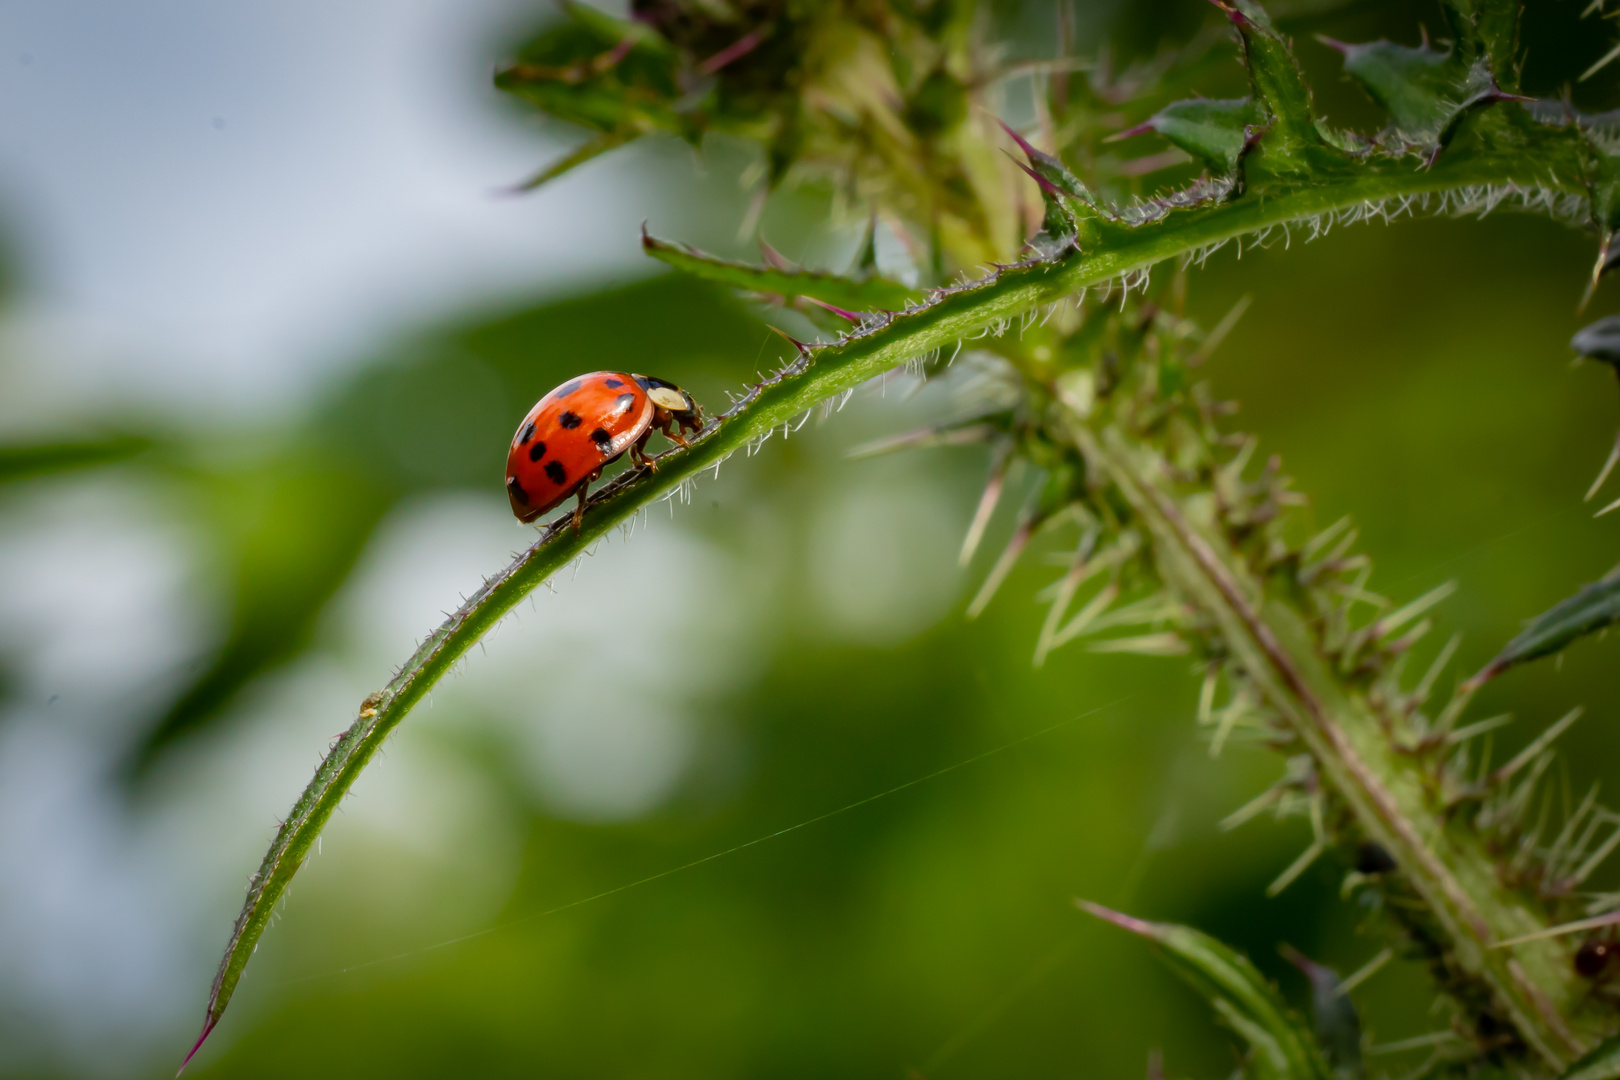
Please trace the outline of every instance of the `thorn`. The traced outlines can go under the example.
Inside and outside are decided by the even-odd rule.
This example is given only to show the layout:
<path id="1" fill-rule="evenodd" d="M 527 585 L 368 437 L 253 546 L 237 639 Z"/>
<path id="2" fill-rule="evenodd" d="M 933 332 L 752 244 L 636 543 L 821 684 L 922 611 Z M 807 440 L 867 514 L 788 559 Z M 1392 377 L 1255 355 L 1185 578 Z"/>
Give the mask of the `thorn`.
<path id="1" fill-rule="evenodd" d="M 1489 947 L 1495 949 L 1507 948 L 1531 941 L 1614 925 L 1620 922 L 1620 910 L 1593 917 L 1555 926 L 1495 943 Z"/>
<path id="2" fill-rule="evenodd" d="M 1602 240 L 1597 258 L 1593 266 L 1588 283 L 1577 306 L 1577 314 L 1583 313 L 1594 295 L 1601 279 L 1611 266 L 1611 252 L 1614 236 L 1613 232 L 1606 232 Z"/>
<path id="3" fill-rule="evenodd" d="M 1325 34 L 1317 33 L 1314 36 L 1317 41 L 1324 45 L 1337 51 L 1342 55 L 1348 57 L 1352 49 L 1351 45 L 1333 38 Z"/>
<path id="4" fill-rule="evenodd" d="M 1620 433 L 1617 433 L 1616 441 L 1606 461 L 1597 477 L 1585 495 L 1583 501 L 1590 502 L 1601 488 L 1610 475 L 1615 466 L 1620 460 Z"/>
<path id="5" fill-rule="evenodd" d="M 959 553 L 958 565 L 964 567 L 969 564 L 980 543 L 1002 494 L 1010 460 L 1009 448 L 1003 446 L 998 449 L 997 455 Z"/>
<path id="6" fill-rule="evenodd" d="M 773 325 L 768 325 L 768 328 L 795 346 L 800 353 L 806 355 L 810 353 L 810 347 L 794 338 L 779 328 Z"/>
<path id="7" fill-rule="evenodd" d="M 1009 158 L 1038 184 L 1045 193 L 1055 198 L 1061 197 L 1061 192 L 1050 181 L 1043 177 L 1027 164 L 1018 160 L 1009 153 Z"/>
<path id="8" fill-rule="evenodd" d="M 1577 706 L 1548 728 L 1507 763 L 1491 774 L 1492 783 L 1501 783 L 1511 778 L 1517 771 L 1543 751 L 1576 721 L 1580 718 L 1584 710 Z"/>
<path id="9" fill-rule="evenodd" d="M 859 313 L 846 310 L 809 295 L 801 294 L 800 298 L 853 322 L 860 323 L 870 316 L 870 313 Z"/>
<path id="10" fill-rule="evenodd" d="M 986 608 L 1013 567 L 1032 534 L 1038 519 L 1031 517 L 1019 526 L 966 611 L 966 618 L 974 619 Z"/>
<path id="11" fill-rule="evenodd" d="M 1156 131 L 1152 118 L 1132 127 L 1107 136 L 1102 141 L 1106 143 L 1112 143 Z"/>
<path id="12" fill-rule="evenodd" d="M 1076 906 L 1087 913 L 1121 928 L 1144 937 L 1157 940 L 1161 935 L 1156 924 L 1127 915 L 1090 901 L 1075 897 L 1074 902 Z"/>
<path id="13" fill-rule="evenodd" d="M 1031 162 L 1035 161 L 1041 153 L 1012 127 L 998 118 L 998 122 L 1002 128 L 1017 144 Z"/>
<path id="14" fill-rule="evenodd" d="M 1231 22 L 1241 29 L 1251 27 L 1255 24 L 1250 19 L 1234 6 L 1225 0 L 1209 0 L 1212 4 L 1223 11 Z"/>
<path id="15" fill-rule="evenodd" d="M 731 45 L 714 54 L 698 65 L 698 71 L 704 75 L 713 75 L 727 65 L 754 50 L 764 39 L 766 35 L 757 29 L 745 34 Z"/>
<path id="16" fill-rule="evenodd" d="M 1620 507 L 1620 498 L 1604 507 L 1592 516 L 1595 518 L 1604 516 Z"/>
<path id="17" fill-rule="evenodd" d="M 177 1070 L 176 1077 L 180 1076 L 189 1063 L 202 1046 L 218 1022 L 218 1017 L 210 1013 L 200 1034 L 193 1046 L 187 1054 Z"/>
<path id="18" fill-rule="evenodd" d="M 764 261 L 776 269 L 785 272 L 795 272 L 796 268 L 790 261 L 761 236 L 757 241 Z"/>

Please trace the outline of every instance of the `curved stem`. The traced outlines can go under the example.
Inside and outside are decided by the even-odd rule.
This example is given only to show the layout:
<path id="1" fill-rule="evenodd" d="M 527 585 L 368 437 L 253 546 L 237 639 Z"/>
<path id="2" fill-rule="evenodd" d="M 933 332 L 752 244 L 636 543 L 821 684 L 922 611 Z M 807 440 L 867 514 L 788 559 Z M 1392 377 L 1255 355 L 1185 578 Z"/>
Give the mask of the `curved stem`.
<path id="1" fill-rule="evenodd" d="M 1543 129 L 1548 152 L 1530 155 L 1521 145 L 1501 153 L 1443 160 L 1427 171 L 1409 163 L 1370 162 L 1339 178 L 1281 195 L 1250 195 L 1233 201 L 1174 209 L 1134 226 L 1109 223 L 1092 247 L 995 269 L 971 284 L 934 291 L 923 305 L 873 316 L 834 343 L 805 347 L 790 365 L 755 387 L 686 448 L 662 455 L 657 472 L 631 470 L 608 484 L 591 501 L 580 532 L 556 522 L 526 551 L 486 583 L 426 639 L 387 686 L 366 698 L 356 721 L 333 745 L 279 831 L 252 881 L 212 988 L 199 1047 L 222 1015 L 274 908 L 331 815 L 391 731 L 473 645 L 531 591 L 616 526 L 781 427 L 826 399 L 851 389 L 907 360 L 1010 324 L 1012 320 L 1089 287 L 1122 280 L 1168 259 L 1193 256 L 1223 242 L 1301 223 L 1317 233 L 1339 220 L 1396 215 L 1427 208 L 1427 201 L 1440 196 L 1443 209 L 1490 209 L 1490 199 L 1517 195 L 1529 201 L 1587 200 L 1578 167 L 1565 168 L 1577 139 L 1558 129 Z"/>

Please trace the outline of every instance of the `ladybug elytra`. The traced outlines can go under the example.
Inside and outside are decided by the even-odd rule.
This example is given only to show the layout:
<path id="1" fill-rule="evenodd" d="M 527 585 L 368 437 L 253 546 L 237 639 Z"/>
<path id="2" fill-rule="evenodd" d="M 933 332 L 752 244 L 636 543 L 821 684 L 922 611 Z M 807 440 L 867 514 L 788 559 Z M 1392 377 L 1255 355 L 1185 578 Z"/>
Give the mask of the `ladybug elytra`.
<path id="1" fill-rule="evenodd" d="M 672 383 L 642 375 L 614 372 L 595 372 L 568 381 L 542 397 L 520 424 L 509 451 L 505 480 L 513 513 L 526 524 L 577 494 L 573 528 L 579 530 L 585 507 L 589 483 L 599 478 L 605 467 L 628 451 L 634 464 L 656 468 L 643 449 L 654 429 L 682 447 L 689 445 L 682 433 L 703 429 L 702 411 L 690 395 Z"/>

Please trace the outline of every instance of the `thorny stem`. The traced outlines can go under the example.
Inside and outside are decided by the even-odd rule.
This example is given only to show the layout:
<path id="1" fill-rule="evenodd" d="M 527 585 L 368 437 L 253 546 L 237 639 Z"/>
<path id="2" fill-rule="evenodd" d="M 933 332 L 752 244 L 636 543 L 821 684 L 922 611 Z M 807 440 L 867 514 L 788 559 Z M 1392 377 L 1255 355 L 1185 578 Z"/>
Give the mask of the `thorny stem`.
<path id="1" fill-rule="evenodd" d="M 532 546 L 486 583 L 423 642 L 384 688 L 367 697 L 354 724 L 335 742 L 279 831 L 250 885 L 210 995 L 201 1043 L 219 1020 L 279 900 L 333 812 L 389 734 L 471 647 L 538 585 L 657 500 L 679 494 L 684 485 L 821 403 L 905 362 L 978 334 L 1004 330 L 1008 322 L 1094 286 L 1123 281 L 1169 259 L 1190 259 L 1228 241 L 1300 225 L 1313 234 L 1336 222 L 1412 213 L 1438 199 L 1441 209 L 1489 209 L 1499 198 L 1517 196 L 1529 202 L 1584 201 L 1589 195 L 1579 182 L 1544 169 L 1518 151 L 1442 160 L 1426 171 L 1407 162 L 1379 165 L 1300 191 L 1178 210 L 1163 220 L 1132 227 L 1112 224 L 1093 248 L 996 268 L 976 282 L 935 291 L 923 305 L 874 315 L 836 343 L 808 347 L 782 371 L 761 383 L 699 436 L 691 448 L 664 454 L 655 473 L 639 470 L 623 473 L 592 499 L 580 532 L 553 523 Z M 1477 882 L 1461 886 L 1419 836 L 1406 837 L 1388 819 L 1387 799 L 1375 784 L 1359 778 L 1354 757 L 1336 747 L 1340 702 L 1309 697 L 1317 665 L 1279 665 L 1295 649 L 1255 630 L 1243 632 L 1307 727 L 1342 766 L 1350 790 L 1358 790 L 1373 833 L 1402 846 L 1410 858 L 1435 863 L 1426 880 L 1441 908 L 1478 951 L 1487 941 L 1539 928 L 1505 901 L 1486 904 L 1479 897 L 1495 894 Z M 1579 1043 L 1548 1017 L 1549 1008 L 1516 973 L 1526 964 L 1543 986 L 1556 986 L 1541 952 L 1529 947 L 1519 958 L 1471 956 L 1535 1035 L 1538 1050 L 1551 1060 L 1566 1059 Z M 1188 587 L 1210 592 L 1216 580 L 1188 566 Z M 1216 607 L 1235 620 L 1237 609 L 1222 600 Z M 1394 795 L 1403 808 L 1414 795 Z"/>
<path id="2" fill-rule="evenodd" d="M 1552 1067 L 1561 1069 L 1607 1032 L 1603 1017 L 1580 1010 L 1583 994 L 1564 947 L 1549 939 L 1526 940 L 1508 949 L 1492 947 L 1534 932 L 1544 921 L 1521 896 L 1503 885 L 1478 839 L 1449 828 L 1432 802 L 1416 762 L 1399 754 L 1366 701 L 1341 687 L 1296 611 L 1281 599 L 1269 597 L 1221 535 L 1199 524 L 1197 511 L 1176 494 L 1157 455 L 1133 446 L 1116 428 L 1094 432 L 1071 407 L 1066 418 L 1068 432 L 1092 469 L 1112 482 L 1150 529 L 1155 564 L 1170 590 L 1214 620 L 1242 670 L 1307 747 L 1329 785 L 1345 800 L 1364 834 L 1384 847 L 1447 934 L 1457 967 L 1488 985 L 1496 1002 L 1534 1051 Z"/>

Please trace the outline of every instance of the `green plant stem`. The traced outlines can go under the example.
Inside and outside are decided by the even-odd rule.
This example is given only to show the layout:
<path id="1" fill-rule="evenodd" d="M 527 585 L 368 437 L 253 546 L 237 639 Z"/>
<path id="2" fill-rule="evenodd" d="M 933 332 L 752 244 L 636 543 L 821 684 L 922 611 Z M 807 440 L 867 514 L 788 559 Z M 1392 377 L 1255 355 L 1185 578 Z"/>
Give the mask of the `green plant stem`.
<path id="1" fill-rule="evenodd" d="M 507 568 L 492 578 L 425 640 L 388 685 L 367 698 L 354 725 L 337 740 L 279 831 L 252 880 L 210 995 L 200 1046 L 222 1015 L 274 908 L 335 809 L 387 736 L 455 663 L 523 597 L 613 528 L 813 407 L 913 358 L 956 343 L 1080 291 L 1235 238 L 1366 207 L 1474 186 L 1514 186 L 1587 196 L 1571 157 L 1580 138 L 1561 129 L 1541 129 L 1545 152 L 1528 155 L 1521 145 L 1502 153 L 1452 157 L 1425 171 L 1414 162 L 1370 164 L 1316 187 L 1172 211 L 1160 220 L 1137 226 L 1105 223 L 1092 247 L 994 270 L 975 283 L 939 291 L 924 306 L 869 321 L 836 343 L 810 347 L 783 373 L 754 387 L 746 398 L 707 429 L 690 449 L 665 454 L 656 473 L 624 473 L 592 499 L 580 533 L 555 524 Z M 1478 960 L 1525 1016 L 1550 1059 L 1567 1060 L 1574 1044 L 1558 1035 L 1510 971 L 1511 957 Z M 1473 911 L 1455 901 L 1438 871 L 1431 885 L 1455 924 L 1483 947 L 1498 918 L 1525 932 L 1536 928 L 1493 908 L 1476 928 Z M 1365 812 L 1383 812 L 1369 787 Z M 1326 727 L 1310 737 L 1327 741 Z M 1386 824 L 1373 834 L 1396 833 Z"/>
<path id="2" fill-rule="evenodd" d="M 1581 1014 L 1582 993 L 1565 947 L 1548 938 L 1500 950 L 1493 945 L 1541 927 L 1544 922 L 1522 897 L 1500 883 L 1493 860 L 1474 837 L 1446 828 L 1444 813 L 1433 803 L 1418 762 L 1397 752 L 1366 700 L 1341 685 L 1293 606 L 1268 594 L 1217 530 L 1200 525 L 1198 510 L 1177 496 L 1156 453 L 1136 446 L 1116 428 L 1094 432 L 1071 410 L 1066 425 L 1092 468 L 1112 481 L 1150 529 L 1156 565 L 1171 590 L 1212 618 L 1242 667 L 1309 750 L 1329 786 L 1345 800 L 1364 833 L 1388 851 L 1449 938 L 1456 965 L 1489 987 L 1496 1004 L 1540 1057 L 1553 1068 L 1562 1069 L 1607 1033 L 1600 1017 Z"/>

